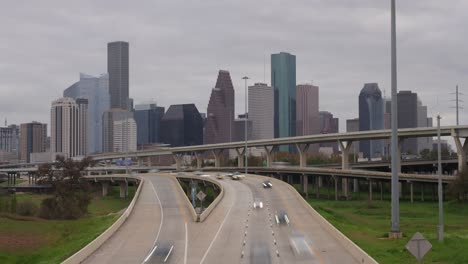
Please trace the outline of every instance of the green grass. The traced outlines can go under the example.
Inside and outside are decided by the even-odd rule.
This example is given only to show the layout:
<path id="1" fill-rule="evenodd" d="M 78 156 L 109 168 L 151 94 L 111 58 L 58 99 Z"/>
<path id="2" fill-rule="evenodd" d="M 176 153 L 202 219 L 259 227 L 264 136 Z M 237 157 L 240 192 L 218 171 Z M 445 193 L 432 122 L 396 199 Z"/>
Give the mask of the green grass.
<path id="1" fill-rule="evenodd" d="M 110 226 L 121 215 L 117 213 L 128 206 L 135 192 L 135 188 L 130 186 L 128 199 L 119 199 L 119 187 L 114 187 L 107 197 L 97 197 L 93 199 L 89 207 L 89 216 L 76 220 L 46 220 L 35 218 L 24 218 L 6 215 L 0 216 L 0 263 L 59 263 L 90 242 Z M 17 194 L 17 202 L 30 199 L 36 202 L 38 202 L 48 196 L 45 195 L 29 194 Z"/>
<path id="2" fill-rule="evenodd" d="M 27 180 L 21 179 L 16 179 L 16 185 L 17 185 L 26 181 Z M 7 181 L 0 183 L 0 187 L 4 187 L 8 186 L 8 181 Z"/>
<path id="3" fill-rule="evenodd" d="M 388 239 L 387 235 L 390 228 L 390 212 L 391 206 L 389 201 L 374 201 L 369 204 L 366 200 L 340 201 L 309 199 L 309 203 L 323 216 L 341 231 L 380 263 L 417 263 L 416 259 L 405 249 L 405 245 L 416 232 L 421 232 L 432 243 L 433 247 L 423 259 L 423 263 L 468 263 L 468 204 L 459 204 L 455 202 L 444 202 L 445 241 L 441 243 L 437 241 L 438 208 L 438 204 L 433 202 L 416 202 L 412 204 L 407 201 L 400 201 L 400 227 L 405 236 L 401 239 Z"/>

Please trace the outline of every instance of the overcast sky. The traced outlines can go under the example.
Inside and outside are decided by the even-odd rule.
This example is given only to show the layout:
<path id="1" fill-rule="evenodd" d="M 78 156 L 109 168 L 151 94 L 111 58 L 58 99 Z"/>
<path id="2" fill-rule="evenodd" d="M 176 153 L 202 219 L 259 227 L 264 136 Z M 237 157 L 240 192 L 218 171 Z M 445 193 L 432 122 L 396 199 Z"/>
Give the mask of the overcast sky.
<path id="1" fill-rule="evenodd" d="M 340 130 L 345 131 L 345 120 L 358 116 L 358 95 L 365 82 L 375 82 L 390 96 L 390 0 L 323 0 L 281 1 L 269 0 L 241 1 L 207 0 L 197 1 L 161 0 L 143 1 L 62 1 L 42 1 L 1 0 L 0 19 L 0 120 L 8 119 L 10 124 L 35 120 L 50 123 L 50 102 L 62 96 L 63 90 L 78 80 L 80 72 L 96 75 L 106 72 L 106 42 L 121 40 L 130 42 L 130 95 L 138 104 L 152 99 L 167 109 L 170 104 L 195 103 L 201 113 L 206 111 L 211 90 L 214 86 L 219 68 L 229 70 L 236 90 L 236 113 L 244 112 L 244 86 L 241 78 L 246 75 L 251 78 L 250 82 L 270 82 L 270 54 L 285 51 L 297 56 L 297 82 L 312 82 L 320 87 L 320 110 L 329 111 L 340 118 Z M 468 95 L 468 0 L 397 0 L 398 89 L 417 92 L 424 104 L 428 105 L 430 116 L 440 112 L 443 117 L 442 126 L 455 124 L 455 112 L 452 108 L 456 83 Z M 468 117 L 463 110 L 461 116 L 461 124 L 468 124 Z"/>

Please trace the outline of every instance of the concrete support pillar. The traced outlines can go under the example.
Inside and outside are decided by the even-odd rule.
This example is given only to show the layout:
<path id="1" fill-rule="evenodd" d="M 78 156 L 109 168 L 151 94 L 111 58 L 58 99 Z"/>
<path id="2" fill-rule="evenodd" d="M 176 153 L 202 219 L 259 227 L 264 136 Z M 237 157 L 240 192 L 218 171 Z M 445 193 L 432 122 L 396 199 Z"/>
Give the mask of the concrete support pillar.
<path id="1" fill-rule="evenodd" d="M 338 200 L 338 180 L 336 176 L 332 176 L 334 181 L 335 189 L 335 200 Z"/>
<path id="2" fill-rule="evenodd" d="M 308 197 L 308 175 L 303 174 L 301 178 L 302 180 L 302 191 L 307 199 Z"/>
<path id="3" fill-rule="evenodd" d="M 369 185 L 369 200 L 372 201 L 373 199 L 372 193 L 373 195 L 372 187 L 373 183 L 371 178 L 370 177 L 368 181 Z"/>
<path id="4" fill-rule="evenodd" d="M 349 151 L 352 145 L 352 141 L 347 141 L 347 142 L 339 140 L 338 139 L 339 146 L 342 153 L 342 169 L 345 170 L 349 169 Z"/>
<path id="5" fill-rule="evenodd" d="M 413 182 L 409 182 L 410 186 L 410 198 L 412 204 L 414 200 L 413 199 Z"/>
<path id="6" fill-rule="evenodd" d="M 454 136 L 453 139 L 454 139 L 457 151 L 458 163 L 458 172 L 463 171 L 467 169 L 467 157 L 468 145 L 468 141 L 466 138 L 463 144 L 461 142 L 461 138 L 457 136 Z"/>
<path id="7" fill-rule="evenodd" d="M 110 183 L 108 182 L 101 182 L 102 190 L 102 196 L 104 197 L 108 195 Z"/>
<path id="8" fill-rule="evenodd" d="M 323 180 L 322 176 L 318 176 L 318 185 L 319 187 L 323 187 Z"/>
<path id="9" fill-rule="evenodd" d="M 217 168 L 221 167 L 221 155 L 223 151 L 224 150 L 213 150 L 211 151 L 215 161 L 215 168 Z"/>
<path id="10" fill-rule="evenodd" d="M 124 181 L 126 182 L 120 182 L 120 198 L 127 198 L 128 194 L 128 182 Z"/>
<path id="11" fill-rule="evenodd" d="M 267 162 L 266 167 L 272 167 L 273 160 L 273 156 L 274 148 L 273 146 L 263 146 L 266 154 L 266 158 Z"/>
<path id="12" fill-rule="evenodd" d="M 201 152 L 195 152 L 195 155 L 197 163 L 197 169 L 201 169 L 203 166 L 203 153 Z"/>
<path id="13" fill-rule="evenodd" d="M 316 198 L 319 199 L 320 197 L 320 186 L 319 182 L 321 178 L 319 177 L 321 176 L 316 176 L 316 185 L 315 183 L 316 191 Z"/>
<path id="14" fill-rule="evenodd" d="M 298 144 L 296 143 L 295 145 L 299 154 L 299 165 L 302 169 L 303 168 L 307 167 L 307 150 L 308 150 L 310 145 L 308 144 Z"/>
<path id="15" fill-rule="evenodd" d="M 380 181 L 380 200 L 383 201 L 383 183 L 384 182 Z"/>
<path id="16" fill-rule="evenodd" d="M 183 154 L 173 154 L 173 157 L 176 163 L 176 171 L 180 171 L 182 166 L 182 162 Z"/>
<path id="17" fill-rule="evenodd" d="M 235 148 L 236 154 L 237 152 L 238 166 L 239 168 L 243 168 L 245 166 L 244 163 L 245 156 L 246 152 L 246 150 L 243 146 L 242 148 Z"/>
<path id="18" fill-rule="evenodd" d="M 353 180 L 353 192 L 355 193 L 359 192 L 359 183 L 357 178 Z"/>
<path id="19" fill-rule="evenodd" d="M 147 166 L 150 167 L 152 166 L 152 160 L 150 156 L 148 156 L 147 159 Z"/>
<path id="20" fill-rule="evenodd" d="M 421 183 L 421 201 L 424 202 L 424 183 Z"/>
<path id="21" fill-rule="evenodd" d="M 137 158 L 137 163 L 138 167 L 141 167 L 142 165 L 142 160 L 139 158 Z"/>
<path id="22" fill-rule="evenodd" d="M 342 177 L 342 195 L 347 199 L 349 199 L 349 183 L 348 178 Z"/>
<path id="23" fill-rule="evenodd" d="M 287 175 L 287 180 L 288 184 L 292 184 L 293 182 L 292 175 Z"/>

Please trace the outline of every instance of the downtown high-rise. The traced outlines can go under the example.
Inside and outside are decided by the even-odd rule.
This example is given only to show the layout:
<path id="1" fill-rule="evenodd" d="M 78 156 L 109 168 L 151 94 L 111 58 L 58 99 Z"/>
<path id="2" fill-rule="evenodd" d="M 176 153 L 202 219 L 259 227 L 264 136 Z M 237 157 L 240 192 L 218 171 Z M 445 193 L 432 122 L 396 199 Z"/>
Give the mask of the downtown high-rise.
<path id="1" fill-rule="evenodd" d="M 137 146 L 143 146 L 161 142 L 161 136 L 160 138 L 161 128 L 161 119 L 163 118 L 165 111 L 165 107 L 160 107 L 153 103 L 154 104 L 146 104 L 136 105 L 134 114 L 137 127 Z"/>
<path id="2" fill-rule="evenodd" d="M 20 131 L 21 137 L 20 144 L 21 148 L 20 155 L 22 161 L 30 163 L 30 153 L 39 153 L 46 152 L 47 125 L 42 123 L 36 122 L 32 122 L 30 123 L 24 123 L 20 125 Z"/>
<path id="3" fill-rule="evenodd" d="M 319 121 L 320 121 L 319 110 L 319 87 L 309 84 L 298 84 L 296 90 L 296 115 L 297 119 L 296 124 L 296 135 L 299 136 L 310 135 L 315 134 L 319 134 L 320 130 L 320 126 Z"/>
<path id="4" fill-rule="evenodd" d="M 88 112 L 88 100 L 79 98 L 75 100 L 73 98 L 65 97 L 52 102 L 51 113 L 51 153 L 56 153 L 68 157 L 83 156 L 87 154 L 87 130 L 88 122 L 87 124 Z"/>
<path id="5" fill-rule="evenodd" d="M 196 145 L 200 145 L 203 144 L 203 120 L 198 110 L 194 104 L 183 104 L 179 105 L 171 105 L 161 120 L 161 125 L 164 129 L 161 130 L 161 141 L 166 144 L 168 144 L 172 147 Z"/>
<path id="6" fill-rule="evenodd" d="M 108 54 L 107 59 L 107 66 L 109 77 L 109 84 L 110 104 L 110 108 L 129 109 L 129 43 L 122 41 L 117 41 L 108 43 L 107 50 Z"/>
<path id="7" fill-rule="evenodd" d="M 97 153 L 102 152 L 102 117 L 104 112 L 110 109 L 109 80 L 108 74 L 103 74 L 98 77 L 80 73 L 80 80 L 65 90 L 63 94 L 64 97 L 69 97 L 75 99 L 82 98 L 88 100 L 87 138 L 88 143 L 87 150 L 90 153 Z"/>
<path id="8" fill-rule="evenodd" d="M 379 88 L 377 83 L 366 83 L 359 94 L 359 131 L 381 130 L 384 129 L 384 102 L 381 91 Z M 363 154 L 363 157 L 368 159 L 382 157 L 384 154 L 384 144 L 383 140 L 365 140 L 360 142 L 360 150 Z"/>
<path id="9" fill-rule="evenodd" d="M 234 108 L 234 89 L 229 71 L 221 70 L 220 69 L 215 86 L 212 90 L 208 104 L 203 143 L 206 144 L 210 144 L 228 142 L 232 142 L 233 134 Z"/>
<path id="10" fill-rule="evenodd" d="M 281 53 L 271 55 L 271 84 L 274 90 L 274 134 L 275 138 L 288 137 L 292 137 L 296 135 L 296 56 L 285 52 L 279 52 Z M 283 150 L 287 150 L 284 147 Z"/>
<path id="11" fill-rule="evenodd" d="M 251 123 L 252 129 L 251 140 L 261 139 L 270 139 L 274 138 L 274 95 L 273 88 L 263 83 L 255 83 L 254 85 L 248 87 L 248 119 Z"/>

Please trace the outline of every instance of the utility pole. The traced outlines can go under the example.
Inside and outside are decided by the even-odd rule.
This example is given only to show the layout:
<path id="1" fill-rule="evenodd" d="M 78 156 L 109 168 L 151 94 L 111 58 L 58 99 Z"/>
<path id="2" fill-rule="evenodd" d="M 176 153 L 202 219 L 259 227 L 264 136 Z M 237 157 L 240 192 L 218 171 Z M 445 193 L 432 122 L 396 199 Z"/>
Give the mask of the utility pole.
<path id="1" fill-rule="evenodd" d="M 442 176 L 441 155 L 441 147 L 440 124 L 440 120 L 441 118 L 439 113 L 437 116 L 437 124 L 438 146 L 438 198 L 439 216 L 438 235 L 438 239 L 439 241 L 443 241 L 444 234 L 443 213 L 443 195 Z"/>
<path id="2" fill-rule="evenodd" d="M 455 94 L 455 107 L 451 107 L 451 108 L 455 108 L 456 112 L 456 125 L 459 126 L 459 110 L 464 108 L 461 105 L 460 107 L 460 102 L 462 102 L 464 101 L 460 99 L 460 95 L 464 95 L 463 94 L 459 92 L 459 88 L 457 84 L 455 93 L 451 93 L 451 94 Z M 452 99 L 451 101 L 453 101 Z"/>
<path id="3" fill-rule="evenodd" d="M 391 166 L 392 175 L 391 180 L 391 224 L 390 237 L 397 238 L 401 237 L 399 218 L 399 171 L 398 167 L 400 158 L 398 154 L 398 121 L 397 116 L 398 112 L 397 103 L 397 74 L 396 41 L 396 29 L 395 6 L 395 0 L 391 0 L 391 91 L 391 142 L 391 147 L 392 151 Z"/>

